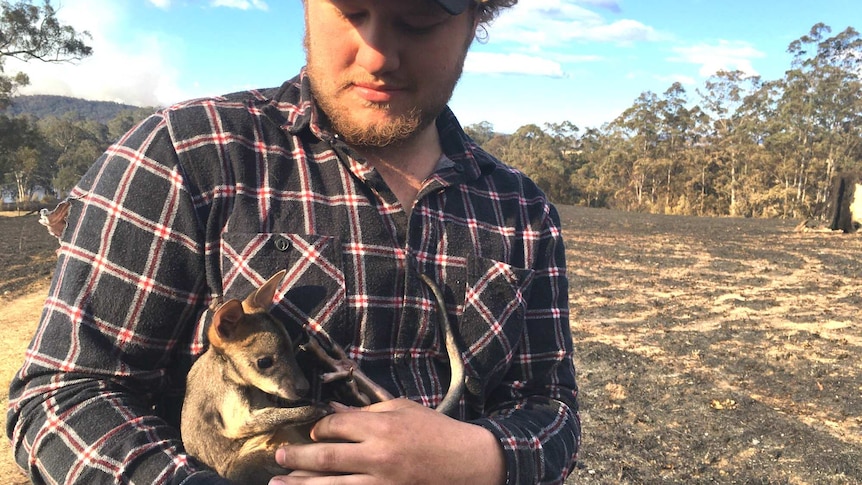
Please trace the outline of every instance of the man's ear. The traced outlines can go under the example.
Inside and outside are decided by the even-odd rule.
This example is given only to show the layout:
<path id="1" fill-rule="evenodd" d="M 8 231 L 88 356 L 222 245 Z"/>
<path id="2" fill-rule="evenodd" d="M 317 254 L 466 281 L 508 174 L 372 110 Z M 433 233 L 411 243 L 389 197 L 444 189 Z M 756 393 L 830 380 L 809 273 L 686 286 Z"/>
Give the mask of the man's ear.
<path id="1" fill-rule="evenodd" d="M 218 348 L 236 337 L 241 320 L 246 316 L 240 300 L 232 299 L 220 305 L 214 314 L 208 333 L 210 344 Z"/>

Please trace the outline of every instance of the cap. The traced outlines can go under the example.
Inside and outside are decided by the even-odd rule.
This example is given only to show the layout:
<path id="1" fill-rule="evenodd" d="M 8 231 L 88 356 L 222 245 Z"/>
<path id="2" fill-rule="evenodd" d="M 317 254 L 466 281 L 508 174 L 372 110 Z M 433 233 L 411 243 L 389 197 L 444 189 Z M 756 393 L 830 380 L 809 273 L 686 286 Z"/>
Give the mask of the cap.
<path id="1" fill-rule="evenodd" d="M 472 0 L 435 0 L 435 2 L 441 6 L 445 10 L 450 14 L 455 15 L 461 14 L 467 7 Z"/>

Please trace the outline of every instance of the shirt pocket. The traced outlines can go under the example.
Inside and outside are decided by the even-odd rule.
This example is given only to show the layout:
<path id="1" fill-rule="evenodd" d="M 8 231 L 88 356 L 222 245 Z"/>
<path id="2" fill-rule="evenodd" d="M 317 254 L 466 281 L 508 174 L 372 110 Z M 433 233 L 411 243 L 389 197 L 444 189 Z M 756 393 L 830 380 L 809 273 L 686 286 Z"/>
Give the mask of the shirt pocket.
<path id="1" fill-rule="evenodd" d="M 483 413 L 488 390 L 500 384 L 520 347 L 526 321 L 527 303 L 534 270 L 518 268 L 499 261 L 481 258 L 470 258 L 465 269 L 463 285 L 456 281 L 450 288 L 460 288 L 464 292 L 463 297 L 456 293 L 455 300 L 462 301 L 458 322 L 458 331 L 466 375 L 467 399 L 474 411 Z"/>
<path id="2" fill-rule="evenodd" d="M 246 233 L 235 232 L 223 234 L 221 241 L 221 268 L 222 294 L 225 299 L 243 299 L 273 275 L 283 269 L 287 272 L 276 294 L 279 299 L 269 312 L 278 320 L 285 322 L 291 335 L 296 336 L 303 327 L 326 341 L 338 333 L 351 331 L 346 325 L 345 279 L 340 241 L 336 237 L 280 233 Z"/>

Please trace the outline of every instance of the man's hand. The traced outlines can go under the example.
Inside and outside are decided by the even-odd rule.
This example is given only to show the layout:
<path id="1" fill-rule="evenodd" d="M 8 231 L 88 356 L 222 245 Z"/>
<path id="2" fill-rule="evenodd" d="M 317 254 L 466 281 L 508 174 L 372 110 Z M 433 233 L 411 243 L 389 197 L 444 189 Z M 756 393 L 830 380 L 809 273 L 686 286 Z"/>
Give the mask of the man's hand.
<path id="1" fill-rule="evenodd" d="M 312 429 L 311 436 L 315 443 L 303 445 L 287 445 L 276 451 L 276 459 L 280 465 L 295 471 L 287 476 L 275 477 L 270 484 L 410 484 L 421 483 L 499 485 L 505 482 L 505 462 L 501 446 L 489 431 L 481 427 L 453 419 L 406 399 L 395 399 L 362 408 L 349 408 L 335 404 L 336 412 L 320 420 Z"/>

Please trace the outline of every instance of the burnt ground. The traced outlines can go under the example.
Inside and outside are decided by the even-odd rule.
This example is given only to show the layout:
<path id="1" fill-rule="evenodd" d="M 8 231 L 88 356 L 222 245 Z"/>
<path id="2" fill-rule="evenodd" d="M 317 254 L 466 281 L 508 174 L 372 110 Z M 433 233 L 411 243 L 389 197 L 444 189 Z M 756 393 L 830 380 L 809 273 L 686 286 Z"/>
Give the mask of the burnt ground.
<path id="1" fill-rule="evenodd" d="M 736 483 L 841 484 L 862 482 L 862 333 L 859 316 L 862 309 L 862 235 L 794 231 L 797 221 L 661 216 L 566 207 L 560 208 L 567 242 L 573 333 L 577 355 L 584 441 L 578 465 L 568 483 Z"/>
<path id="2" fill-rule="evenodd" d="M 862 309 L 862 236 L 822 232 L 796 232 L 796 221 L 660 216 L 560 206 L 567 244 L 573 331 L 579 375 L 583 438 L 578 464 L 568 483 L 710 483 L 849 484 L 862 482 L 862 331 L 859 314 Z M 0 284 L 0 323 L 5 326 L 0 353 L 0 384 L 6 389 L 32 334 L 54 265 L 57 242 L 36 221 L 37 217 L 0 217 L 0 266 L 5 272 Z M 1 440 L 0 483 L 26 483 L 10 459 L 8 444 Z"/>
<path id="3" fill-rule="evenodd" d="M 0 281 L 0 302 L 24 295 L 49 283 L 56 263 L 55 252 L 59 245 L 56 238 L 50 235 L 45 228 L 38 223 L 38 215 L 33 214 L 20 216 L 13 212 L 1 212 L 0 217 L 0 267 L 4 273 Z"/>

